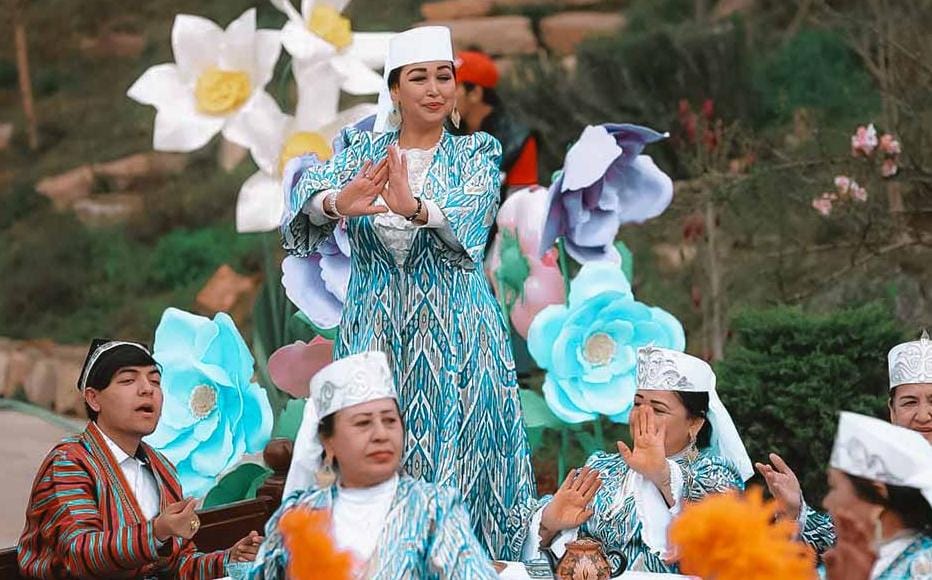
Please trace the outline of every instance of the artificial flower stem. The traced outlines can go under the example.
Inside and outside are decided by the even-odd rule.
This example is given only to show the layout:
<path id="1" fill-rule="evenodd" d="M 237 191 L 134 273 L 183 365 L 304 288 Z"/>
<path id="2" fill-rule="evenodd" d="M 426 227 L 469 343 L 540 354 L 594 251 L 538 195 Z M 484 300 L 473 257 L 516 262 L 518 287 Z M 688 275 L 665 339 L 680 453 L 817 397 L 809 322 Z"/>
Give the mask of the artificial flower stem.
<path id="1" fill-rule="evenodd" d="M 565 295 L 565 303 L 569 305 L 570 285 L 570 278 L 564 238 L 560 237 L 557 242 L 559 266 L 563 279 Z"/>
<path id="2" fill-rule="evenodd" d="M 601 415 L 597 416 L 593 422 L 593 429 L 594 435 L 599 451 L 604 451 L 605 447 L 603 429 L 601 422 Z"/>
<path id="3" fill-rule="evenodd" d="M 263 233 L 262 238 L 263 259 L 264 265 L 266 292 L 266 299 L 269 304 L 269 311 L 278 315 L 283 310 L 278 302 L 280 286 L 280 274 L 276 277 L 275 288 L 272 287 L 273 273 L 276 269 L 274 266 L 272 256 L 272 250 L 270 246 L 270 236 Z M 275 348 L 284 344 L 284 335 L 282 317 L 272 315 L 272 322 L 274 337 L 276 343 Z"/>
<path id="4" fill-rule="evenodd" d="M 558 472 L 556 481 L 561 483 L 567 472 L 566 461 L 566 457 L 568 453 L 569 443 L 569 433 L 567 427 L 561 427 L 560 432 L 561 441 L 560 443 L 560 447 L 557 459 L 557 466 Z"/>

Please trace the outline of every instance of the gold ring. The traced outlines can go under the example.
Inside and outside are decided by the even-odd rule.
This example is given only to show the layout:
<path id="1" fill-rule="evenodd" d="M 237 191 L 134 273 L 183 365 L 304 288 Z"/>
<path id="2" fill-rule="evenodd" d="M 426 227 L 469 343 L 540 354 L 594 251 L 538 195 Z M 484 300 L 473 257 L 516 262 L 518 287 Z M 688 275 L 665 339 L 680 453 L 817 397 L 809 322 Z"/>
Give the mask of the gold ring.
<path id="1" fill-rule="evenodd" d="M 200 526 L 200 522 L 198 518 L 193 518 L 190 522 L 190 527 L 192 531 L 196 531 L 199 527 Z"/>

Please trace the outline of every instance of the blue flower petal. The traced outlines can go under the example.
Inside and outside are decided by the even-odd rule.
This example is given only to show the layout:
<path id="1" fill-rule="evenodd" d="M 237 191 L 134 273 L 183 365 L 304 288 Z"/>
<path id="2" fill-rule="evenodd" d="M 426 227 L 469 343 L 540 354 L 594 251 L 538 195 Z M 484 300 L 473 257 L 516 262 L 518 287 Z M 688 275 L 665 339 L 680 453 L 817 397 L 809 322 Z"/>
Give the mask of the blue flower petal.
<path id="1" fill-rule="evenodd" d="M 545 380 L 542 389 L 546 403 L 553 413 L 561 420 L 568 423 L 579 423 L 595 419 L 597 414 L 580 410 L 568 400 L 554 381 L 548 376 Z"/>
<path id="2" fill-rule="evenodd" d="M 621 223 L 619 216 L 616 212 L 595 209 L 587 213 L 585 221 L 581 220 L 574 222 L 571 219 L 570 226 L 574 244 L 590 247 L 606 247 L 613 243 Z"/>
<path id="3" fill-rule="evenodd" d="M 617 197 L 619 210 L 617 216 L 619 224 L 641 223 L 661 215 L 669 206 L 673 197 L 673 183 L 671 178 L 657 167 L 649 156 L 640 155 L 630 165 L 612 169 L 606 177 L 605 197 Z"/>
<path id="4" fill-rule="evenodd" d="M 245 433 L 246 453 L 254 453 L 262 451 L 270 439 L 273 423 L 273 416 L 267 392 L 256 383 L 251 383 L 244 391 L 244 411 L 242 421 L 242 426 L 236 429 Z"/>
<path id="5" fill-rule="evenodd" d="M 176 465 L 176 470 L 178 474 L 184 496 L 189 497 L 203 497 L 215 483 L 215 476 L 203 476 L 192 469 L 190 460 L 186 460 Z"/>
<path id="6" fill-rule="evenodd" d="M 675 317 L 664 309 L 657 307 L 651 307 L 651 314 L 654 321 L 662 326 L 667 334 L 668 342 L 664 345 L 659 345 L 673 350 L 684 351 L 686 345 L 685 332 L 682 323 Z"/>
<path id="7" fill-rule="evenodd" d="M 233 434 L 227 425 L 222 425 L 216 429 L 210 438 L 192 452 L 190 460 L 192 469 L 199 474 L 207 476 L 216 476 L 235 462 L 233 456 Z"/>
<path id="8" fill-rule="evenodd" d="M 588 384 L 585 388 L 581 388 L 587 408 L 595 410 L 602 414 L 613 415 L 622 412 L 632 404 L 636 390 L 636 379 L 632 372 L 616 376 L 611 382 Z"/>
<path id="9" fill-rule="evenodd" d="M 629 282 L 618 265 L 610 262 L 590 262 L 584 264 L 576 276 L 571 282 L 569 300 L 570 306 L 574 307 L 603 292 L 616 292 L 628 297 L 633 296 Z"/>
<path id="10" fill-rule="evenodd" d="M 584 336 L 573 327 L 569 326 L 564 326 L 562 331 L 558 334 L 553 344 L 553 352 L 550 370 L 553 375 L 558 379 L 576 376 L 580 374 L 582 370 L 578 361 L 578 353 L 581 349 Z"/>
<path id="11" fill-rule="evenodd" d="M 549 369 L 552 365 L 552 353 L 554 342 L 562 327 L 567 316 L 568 310 L 564 305 L 550 305 L 541 310 L 534 318 L 528 330 L 527 341 L 528 350 L 538 366 L 543 369 Z"/>

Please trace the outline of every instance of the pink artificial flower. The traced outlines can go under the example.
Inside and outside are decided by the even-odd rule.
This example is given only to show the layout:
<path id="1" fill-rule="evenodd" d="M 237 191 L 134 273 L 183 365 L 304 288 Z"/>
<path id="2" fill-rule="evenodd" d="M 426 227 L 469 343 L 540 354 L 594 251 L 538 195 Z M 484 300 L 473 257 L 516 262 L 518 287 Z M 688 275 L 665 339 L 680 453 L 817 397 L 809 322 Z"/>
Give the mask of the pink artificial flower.
<path id="1" fill-rule="evenodd" d="M 881 136 L 879 143 L 879 149 L 883 152 L 889 155 L 899 155 L 901 152 L 901 146 L 898 140 L 892 134 L 885 134 Z"/>
<path id="2" fill-rule="evenodd" d="M 884 160 L 881 169 L 881 173 L 883 177 L 888 178 L 893 176 L 897 174 L 898 170 L 898 166 L 895 159 L 889 158 Z"/>
<path id="3" fill-rule="evenodd" d="M 876 130 L 873 124 L 869 124 L 868 127 L 860 126 L 857 129 L 855 134 L 851 138 L 851 143 L 852 155 L 857 156 L 858 152 L 862 153 L 866 156 L 870 156 L 878 144 Z"/>
<path id="4" fill-rule="evenodd" d="M 818 211 L 821 215 L 826 216 L 830 215 L 832 208 L 832 200 L 828 196 L 828 194 L 823 194 L 823 195 L 812 200 L 812 207 Z"/>
<path id="5" fill-rule="evenodd" d="M 855 184 L 850 193 L 853 199 L 860 202 L 866 202 L 868 195 L 866 189 Z"/>

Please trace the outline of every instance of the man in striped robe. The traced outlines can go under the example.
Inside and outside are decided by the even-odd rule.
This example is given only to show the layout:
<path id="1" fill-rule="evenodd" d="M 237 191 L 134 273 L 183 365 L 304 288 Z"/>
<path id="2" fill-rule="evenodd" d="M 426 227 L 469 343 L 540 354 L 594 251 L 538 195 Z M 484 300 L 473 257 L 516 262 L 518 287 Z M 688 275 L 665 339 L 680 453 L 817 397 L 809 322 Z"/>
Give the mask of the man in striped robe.
<path id="1" fill-rule="evenodd" d="M 161 577 L 203 579 L 223 577 L 226 562 L 254 560 L 261 539 L 255 531 L 228 550 L 200 554 L 191 540 L 200 525 L 193 500 L 184 498 L 173 464 L 141 440 L 155 430 L 162 410 L 161 370 L 144 345 L 130 342 L 94 339 L 77 385 L 84 395 L 90 422 L 82 433 L 63 439 L 45 458 L 34 481 L 25 527 L 18 545 L 18 560 L 22 575 L 35 578 L 117 577 L 146 578 Z"/>

